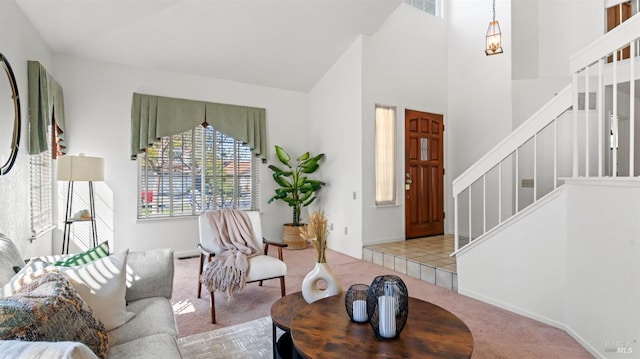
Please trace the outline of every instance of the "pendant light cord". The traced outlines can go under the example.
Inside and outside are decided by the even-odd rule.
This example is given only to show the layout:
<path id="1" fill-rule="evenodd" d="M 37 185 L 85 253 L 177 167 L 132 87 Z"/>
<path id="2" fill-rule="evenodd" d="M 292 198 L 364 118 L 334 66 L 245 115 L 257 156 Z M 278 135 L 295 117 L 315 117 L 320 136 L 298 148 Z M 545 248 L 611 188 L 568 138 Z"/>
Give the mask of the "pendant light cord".
<path id="1" fill-rule="evenodd" d="M 495 23 L 496 12 L 495 8 L 496 4 L 495 5 L 495 0 L 493 0 L 493 6 L 492 4 L 493 12 L 493 20 Z"/>

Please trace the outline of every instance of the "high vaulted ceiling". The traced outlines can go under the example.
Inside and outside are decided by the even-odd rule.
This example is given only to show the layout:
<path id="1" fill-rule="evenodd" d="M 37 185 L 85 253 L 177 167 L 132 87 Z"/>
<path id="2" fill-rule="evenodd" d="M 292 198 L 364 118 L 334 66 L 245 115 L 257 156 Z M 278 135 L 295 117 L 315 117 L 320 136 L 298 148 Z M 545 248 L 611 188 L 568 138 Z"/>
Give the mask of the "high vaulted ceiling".
<path id="1" fill-rule="evenodd" d="M 374 33 L 391 13 L 400 5 L 401 0 L 54 0 L 15 0 L 26 16 L 54 53 L 92 59 L 107 62 L 173 71 L 305 92 L 311 88 L 359 35 Z"/>

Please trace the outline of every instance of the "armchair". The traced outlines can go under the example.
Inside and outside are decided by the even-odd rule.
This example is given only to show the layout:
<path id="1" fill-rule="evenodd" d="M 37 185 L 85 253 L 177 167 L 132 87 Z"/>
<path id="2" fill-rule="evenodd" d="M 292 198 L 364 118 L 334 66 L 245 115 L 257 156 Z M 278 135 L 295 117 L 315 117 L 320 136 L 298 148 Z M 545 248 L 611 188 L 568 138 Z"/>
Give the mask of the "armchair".
<path id="1" fill-rule="evenodd" d="M 249 268 L 246 275 L 246 283 L 257 282 L 262 286 L 262 281 L 277 278 L 280 280 L 281 295 L 283 298 L 286 294 L 285 283 L 285 276 L 287 272 L 287 267 L 283 260 L 282 248 L 287 247 L 287 243 L 268 241 L 262 237 L 262 231 L 260 215 L 259 211 L 246 211 L 251 223 L 256 246 L 259 250 L 259 254 L 249 258 Z M 203 273 L 205 260 L 210 261 L 213 256 L 221 253 L 221 249 L 216 244 L 213 238 L 214 234 L 206 214 L 206 212 L 198 217 L 199 229 L 199 238 L 200 242 L 198 245 L 200 252 L 199 276 Z M 215 304 L 214 293 L 210 292 L 211 310 L 211 320 L 214 325 L 216 323 Z M 278 258 L 268 255 L 268 249 L 270 245 L 277 247 L 278 251 Z M 201 298 L 202 283 L 198 280 L 197 298 Z"/>

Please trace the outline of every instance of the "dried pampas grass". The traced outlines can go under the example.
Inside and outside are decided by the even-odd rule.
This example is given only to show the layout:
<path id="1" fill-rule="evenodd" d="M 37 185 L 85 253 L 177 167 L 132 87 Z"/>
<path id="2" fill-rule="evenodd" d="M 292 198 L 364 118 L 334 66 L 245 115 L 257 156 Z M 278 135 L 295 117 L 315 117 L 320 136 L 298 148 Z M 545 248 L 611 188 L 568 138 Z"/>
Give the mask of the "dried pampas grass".
<path id="1" fill-rule="evenodd" d="M 327 244 L 327 220 L 324 214 L 324 211 L 314 211 L 308 218 L 308 225 L 300 228 L 300 236 L 312 244 L 317 254 L 317 263 L 326 263 L 325 251 Z"/>

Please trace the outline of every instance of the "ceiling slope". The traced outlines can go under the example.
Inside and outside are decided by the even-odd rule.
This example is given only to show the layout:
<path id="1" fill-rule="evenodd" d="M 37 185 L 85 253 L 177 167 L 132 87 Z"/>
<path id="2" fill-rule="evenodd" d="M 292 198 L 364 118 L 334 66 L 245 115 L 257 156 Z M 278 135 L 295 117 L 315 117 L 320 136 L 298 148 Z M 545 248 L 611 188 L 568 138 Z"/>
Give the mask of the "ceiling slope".
<path id="1" fill-rule="evenodd" d="M 359 35 L 374 33 L 400 4 L 402 0 L 55 0 L 15 0 L 26 16 L 54 53 L 91 59 L 107 62 L 180 72 L 303 92 L 309 91 Z"/>

